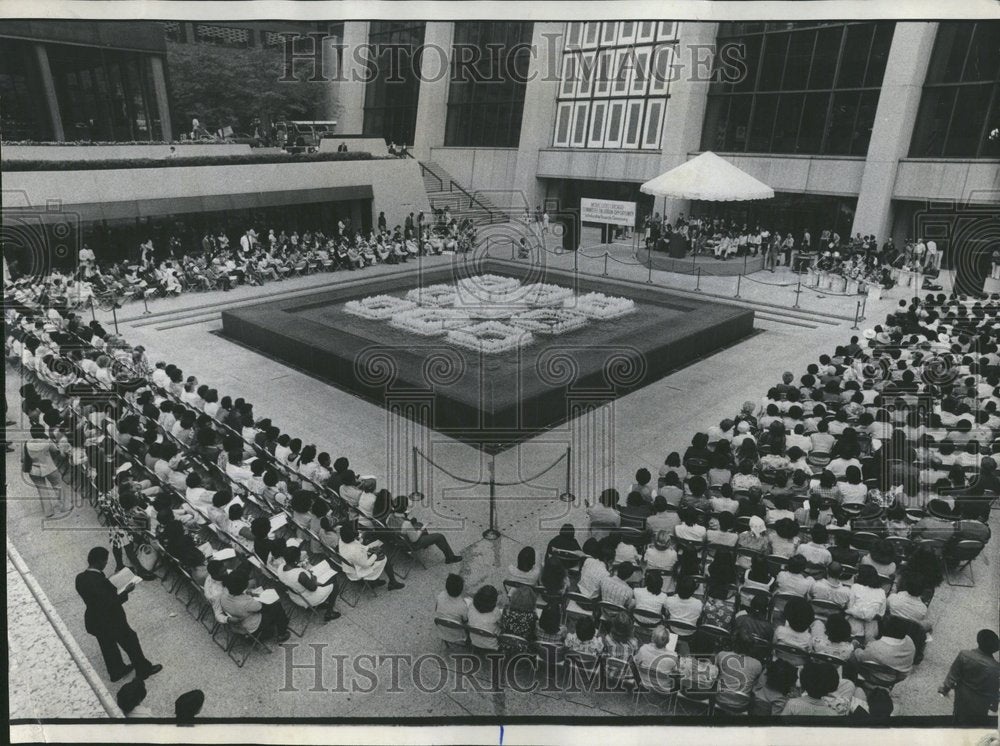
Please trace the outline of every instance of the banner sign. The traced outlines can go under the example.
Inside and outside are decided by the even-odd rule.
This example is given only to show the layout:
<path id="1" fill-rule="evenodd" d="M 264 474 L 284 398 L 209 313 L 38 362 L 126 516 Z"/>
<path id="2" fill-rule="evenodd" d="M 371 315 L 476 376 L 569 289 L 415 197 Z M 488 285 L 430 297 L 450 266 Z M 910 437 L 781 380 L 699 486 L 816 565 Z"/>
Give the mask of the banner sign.
<path id="1" fill-rule="evenodd" d="M 622 226 L 635 227 L 636 215 L 636 202 L 629 202 L 581 197 L 580 206 L 581 222 L 587 222 L 618 225 Z"/>

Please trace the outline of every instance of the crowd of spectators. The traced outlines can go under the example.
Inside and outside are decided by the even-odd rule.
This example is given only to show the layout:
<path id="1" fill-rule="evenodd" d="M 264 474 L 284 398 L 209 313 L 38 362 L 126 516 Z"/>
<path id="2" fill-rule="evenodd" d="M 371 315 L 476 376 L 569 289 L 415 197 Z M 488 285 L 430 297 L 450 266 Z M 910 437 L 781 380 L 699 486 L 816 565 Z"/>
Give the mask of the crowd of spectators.
<path id="1" fill-rule="evenodd" d="M 54 271 L 43 277 L 26 275 L 18 277 L 16 262 L 5 292 L 22 302 L 38 302 L 43 306 L 86 308 L 98 298 L 148 298 L 179 295 L 187 291 L 222 289 L 226 291 L 243 284 L 256 285 L 311 273 L 362 269 L 379 264 L 397 264 L 419 256 L 471 251 L 477 231 L 469 219 L 458 220 L 445 210 L 438 210 L 429 221 L 423 213 L 407 215 L 403 224 L 390 228 L 382 211 L 374 231 L 366 233 L 353 227 L 349 218 L 341 219 L 329 236 L 318 230 L 295 231 L 247 228 L 234 242 L 225 230 L 204 233 L 198 246 L 185 246 L 174 236 L 157 248 L 151 239 L 142 243 L 135 259 L 116 262 L 102 261 L 88 245 L 79 252 L 79 265 L 67 271 Z"/>
<path id="2" fill-rule="evenodd" d="M 841 277 L 856 292 L 865 292 L 869 286 L 890 289 L 898 284 L 917 289 L 940 290 L 933 281 L 939 276 L 942 266 L 942 253 L 933 239 L 908 240 L 900 250 L 891 237 L 880 245 L 875 235 L 840 236 L 836 230 L 825 229 L 815 238 L 808 229 L 800 231 L 773 230 L 767 225 L 740 223 L 722 218 L 680 217 L 672 225 L 655 213 L 645 219 L 645 246 L 675 253 L 678 257 L 690 252 L 690 256 L 709 255 L 724 261 L 732 258 L 764 256 L 764 268 L 774 271 L 775 267 L 784 265 L 800 273 L 809 273 L 820 285 L 827 276 Z"/>
<path id="3" fill-rule="evenodd" d="M 892 688 L 919 666 L 932 639 L 929 606 L 943 580 L 955 581 L 990 541 L 989 514 L 1000 488 L 996 462 L 1000 430 L 1000 327 L 987 304 L 975 299 L 933 294 L 901 303 L 886 321 L 812 363 L 799 379 L 787 372 L 760 402 L 747 401 L 738 413 L 695 434 L 687 451 L 669 453 L 657 474 L 640 467 L 624 501 L 612 487 L 587 504 L 586 533 L 567 523 L 541 554 L 525 546 L 505 575 L 506 598 L 490 583 L 465 599 L 461 578 L 453 576 L 438 599 L 434 614 L 463 624 L 465 637 L 451 629 L 449 640 L 507 652 L 528 652 L 574 669 L 599 662 L 639 691 L 663 689 L 668 678 L 678 684 L 674 694 L 729 714 L 885 717 L 893 711 Z M 973 678 L 987 685 L 955 706 L 967 723 L 996 708 L 996 634 L 984 629 L 979 649 L 963 652 L 953 668 L 975 659 Z"/>

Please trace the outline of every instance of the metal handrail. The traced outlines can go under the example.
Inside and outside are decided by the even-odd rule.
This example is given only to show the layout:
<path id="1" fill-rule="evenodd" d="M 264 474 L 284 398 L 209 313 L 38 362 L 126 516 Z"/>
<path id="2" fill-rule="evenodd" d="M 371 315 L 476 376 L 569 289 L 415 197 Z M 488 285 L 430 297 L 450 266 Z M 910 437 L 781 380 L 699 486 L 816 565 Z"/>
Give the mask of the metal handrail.
<path id="1" fill-rule="evenodd" d="M 438 183 L 439 191 L 444 191 L 443 181 L 440 176 L 428 167 L 422 162 L 418 161 L 421 171 L 422 178 L 425 174 L 430 174 Z"/>

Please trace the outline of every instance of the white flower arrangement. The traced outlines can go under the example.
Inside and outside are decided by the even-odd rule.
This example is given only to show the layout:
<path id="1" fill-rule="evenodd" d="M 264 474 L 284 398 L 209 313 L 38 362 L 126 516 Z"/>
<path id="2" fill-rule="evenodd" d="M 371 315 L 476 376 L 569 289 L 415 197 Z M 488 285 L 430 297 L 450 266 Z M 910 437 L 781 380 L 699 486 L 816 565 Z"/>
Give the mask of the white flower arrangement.
<path id="1" fill-rule="evenodd" d="M 448 331 L 446 340 L 458 346 L 485 354 L 496 354 L 519 348 L 530 344 L 533 338 L 530 332 L 496 321 L 487 321 L 477 324 Z"/>
<path id="2" fill-rule="evenodd" d="M 569 288 L 563 287 L 558 285 L 542 283 L 536 283 L 525 286 L 523 295 L 529 306 L 541 308 L 560 305 L 568 298 L 573 297 L 573 291 Z"/>
<path id="3" fill-rule="evenodd" d="M 601 293 L 592 292 L 571 298 L 567 298 L 564 302 L 564 307 L 575 310 L 591 319 L 600 320 L 608 320 L 618 318 L 635 311 L 635 303 L 630 299 L 605 295 Z"/>
<path id="4" fill-rule="evenodd" d="M 520 286 L 521 282 L 517 278 L 509 277 L 493 274 L 484 274 L 459 280 L 457 284 L 460 290 L 477 291 L 483 291 L 487 293 L 500 292 L 506 292 Z"/>
<path id="5" fill-rule="evenodd" d="M 399 312 L 415 308 L 417 304 L 412 301 L 382 294 L 346 302 L 344 306 L 344 311 L 353 315 L 370 320 L 387 320 Z"/>
<path id="6" fill-rule="evenodd" d="M 518 314 L 511 318 L 510 324 L 535 333 L 546 335 L 558 335 L 579 329 L 586 325 L 587 317 L 575 311 L 559 308 L 539 308 Z"/>
<path id="7" fill-rule="evenodd" d="M 422 306 L 442 307 L 452 305 L 455 301 L 457 295 L 457 291 L 455 285 L 441 284 L 428 285 L 430 286 L 416 288 L 409 291 L 406 296 L 407 300 L 420 304 Z"/>
<path id="8" fill-rule="evenodd" d="M 468 315 L 455 309 L 445 308 L 412 308 L 396 314 L 389 321 L 390 325 L 421 336 L 435 336 L 443 334 L 449 330 L 459 328 L 470 324 L 470 319 Z"/>

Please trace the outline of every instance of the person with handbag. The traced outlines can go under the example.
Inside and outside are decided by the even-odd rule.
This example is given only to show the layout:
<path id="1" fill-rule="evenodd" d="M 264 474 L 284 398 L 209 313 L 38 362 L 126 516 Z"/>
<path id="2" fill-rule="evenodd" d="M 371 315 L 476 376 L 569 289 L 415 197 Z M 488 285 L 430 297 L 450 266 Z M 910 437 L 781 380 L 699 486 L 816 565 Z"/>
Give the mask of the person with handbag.
<path id="1" fill-rule="evenodd" d="M 30 429 L 30 439 L 24 444 L 22 460 L 22 471 L 28 475 L 39 490 L 40 497 L 46 510 L 46 519 L 60 519 L 71 513 L 71 505 L 57 466 L 53 457 L 58 455 L 58 449 L 55 443 L 47 437 L 44 424 L 33 424 Z"/>

